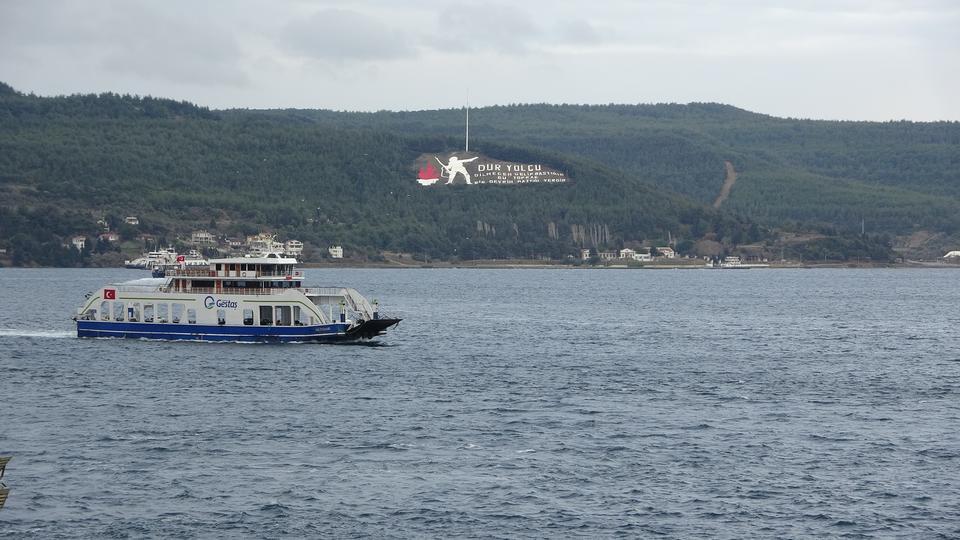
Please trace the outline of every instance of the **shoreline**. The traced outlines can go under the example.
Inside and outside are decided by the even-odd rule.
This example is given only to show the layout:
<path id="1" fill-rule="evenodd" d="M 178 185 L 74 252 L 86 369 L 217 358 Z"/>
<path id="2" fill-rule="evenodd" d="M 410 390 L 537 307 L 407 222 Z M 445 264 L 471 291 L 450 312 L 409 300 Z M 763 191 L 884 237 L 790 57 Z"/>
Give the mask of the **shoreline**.
<path id="1" fill-rule="evenodd" d="M 583 270 L 599 269 L 604 270 L 771 270 L 794 269 L 818 269 L 822 268 L 837 269 L 960 269 L 960 265 L 947 263 L 928 261 L 910 261 L 899 263 L 863 263 L 841 262 L 811 263 L 771 263 L 766 267 L 756 267 L 730 268 L 708 267 L 702 264 L 656 264 L 634 265 L 619 264 L 603 265 L 582 265 L 519 260 L 499 261 L 484 260 L 480 261 L 442 262 L 401 264 L 394 262 L 371 262 L 357 261 L 301 263 L 299 267 L 320 269 L 341 268 L 374 269 L 550 269 Z"/>
<path id="2" fill-rule="evenodd" d="M 315 262 L 301 263 L 297 266 L 306 269 L 547 269 L 570 270 L 770 270 L 797 269 L 960 269 L 960 264 L 947 263 L 936 261 L 910 261 L 894 263 L 866 263 L 844 262 L 804 263 L 797 262 L 771 263 L 765 267 L 722 268 L 718 267 L 708 267 L 703 264 L 654 264 L 634 265 L 620 264 L 598 265 L 574 264 L 528 260 L 487 260 L 451 262 L 440 261 L 432 262 L 400 263 L 396 261 L 377 262 L 356 260 L 341 260 L 337 262 Z M 38 269 L 45 268 L 122 269 L 122 266 L 51 267 L 46 266 L 0 266 L 0 270 L 7 269 Z"/>

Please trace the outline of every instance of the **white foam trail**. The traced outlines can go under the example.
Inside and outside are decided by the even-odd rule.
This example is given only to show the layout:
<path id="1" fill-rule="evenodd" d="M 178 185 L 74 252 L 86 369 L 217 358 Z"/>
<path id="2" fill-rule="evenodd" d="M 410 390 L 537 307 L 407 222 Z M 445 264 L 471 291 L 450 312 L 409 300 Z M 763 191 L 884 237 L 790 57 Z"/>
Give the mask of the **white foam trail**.
<path id="1" fill-rule="evenodd" d="M 58 339 L 76 337 L 75 331 L 61 331 L 39 330 L 17 329 L 0 329 L 0 337 L 25 337 L 48 338 L 56 338 Z"/>

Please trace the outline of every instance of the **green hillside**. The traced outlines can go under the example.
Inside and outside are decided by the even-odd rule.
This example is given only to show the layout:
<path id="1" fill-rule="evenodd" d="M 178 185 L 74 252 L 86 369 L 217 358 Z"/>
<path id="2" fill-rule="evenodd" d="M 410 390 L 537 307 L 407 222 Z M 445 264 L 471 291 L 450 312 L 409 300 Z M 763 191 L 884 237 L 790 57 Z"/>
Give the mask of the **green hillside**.
<path id="1" fill-rule="evenodd" d="M 375 258 L 385 251 L 442 259 L 545 257 L 559 259 L 578 252 L 581 245 L 602 249 L 679 239 L 678 246 L 689 252 L 696 241 L 707 239 L 727 247 L 765 240 L 770 234 L 749 220 L 711 208 L 654 186 L 619 160 L 595 160 L 532 140 L 528 142 L 487 135 L 475 141 L 477 149 L 502 160 L 537 160 L 568 173 L 575 181 L 564 185 L 489 186 L 424 189 L 414 181 L 413 160 L 422 153 L 457 149 L 463 141 L 442 129 L 406 129 L 340 113 L 297 113 L 217 112 L 176 101 L 111 94 L 46 98 L 22 95 L 4 86 L 0 90 L 0 244 L 13 264 L 87 264 L 95 254 L 62 247 L 73 234 L 94 238 L 100 230 L 96 222 L 102 216 L 127 241 L 147 233 L 163 244 L 201 227 L 223 236 L 239 236 L 267 229 L 321 248 L 338 242 L 349 252 Z M 707 172 L 714 154 L 678 143 L 675 187 L 695 171 Z M 110 254 L 117 246 L 93 242 L 93 251 Z M 124 215 L 140 217 L 137 227 L 122 224 Z M 573 238 L 573 230 L 588 231 L 591 242 Z M 668 161 L 657 155 L 651 162 L 661 168 Z"/>
<path id="2" fill-rule="evenodd" d="M 842 231 L 859 232 L 862 223 L 872 232 L 906 235 L 921 229 L 951 235 L 960 233 L 960 214 L 956 210 L 960 197 L 960 122 L 847 122 L 783 119 L 756 114 L 720 104 L 587 106 L 523 105 L 481 108 L 471 111 L 471 132 L 475 137 L 523 144 L 595 160 L 657 187 L 666 188 L 706 204 L 716 199 L 724 179 L 723 162 L 729 160 L 740 174 L 725 207 L 773 227 L 795 222 L 810 226 L 829 226 Z M 325 126 L 364 127 L 401 133 L 435 133 L 463 137 L 463 110 L 362 113 L 290 110 L 257 112 L 263 116 L 294 122 L 313 122 Z M 249 115 L 250 111 L 230 111 L 225 117 Z"/>

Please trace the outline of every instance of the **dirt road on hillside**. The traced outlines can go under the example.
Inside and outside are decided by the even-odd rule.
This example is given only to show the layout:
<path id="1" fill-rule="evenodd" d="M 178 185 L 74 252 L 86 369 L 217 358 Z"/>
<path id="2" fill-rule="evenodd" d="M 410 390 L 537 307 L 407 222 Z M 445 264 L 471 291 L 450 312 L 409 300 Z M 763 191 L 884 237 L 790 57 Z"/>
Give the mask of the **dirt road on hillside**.
<path id="1" fill-rule="evenodd" d="M 724 162 L 726 173 L 726 177 L 720 193 L 716 200 L 714 201 L 713 206 L 715 208 L 719 208 L 724 201 L 728 198 L 729 194 L 737 179 L 737 174 L 731 162 L 729 160 Z"/>

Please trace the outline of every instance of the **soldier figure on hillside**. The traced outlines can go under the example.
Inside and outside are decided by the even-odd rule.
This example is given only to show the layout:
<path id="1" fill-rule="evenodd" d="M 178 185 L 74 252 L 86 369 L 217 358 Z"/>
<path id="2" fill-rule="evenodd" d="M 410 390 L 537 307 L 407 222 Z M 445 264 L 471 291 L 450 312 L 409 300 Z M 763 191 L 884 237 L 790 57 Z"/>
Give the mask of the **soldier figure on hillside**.
<path id="1" fill-rule="evenodd" d="M 462 174 L 465 179 L 467 185 L 472 184 L 470 175 L 463 164 L 476 160 L 478 157 L 461 160 L 457 156 L 452 156 L 446 165 L 441 162 L 435 157 L 448 175 L 447 185 L 451 184 L 457 174 Z"/>

